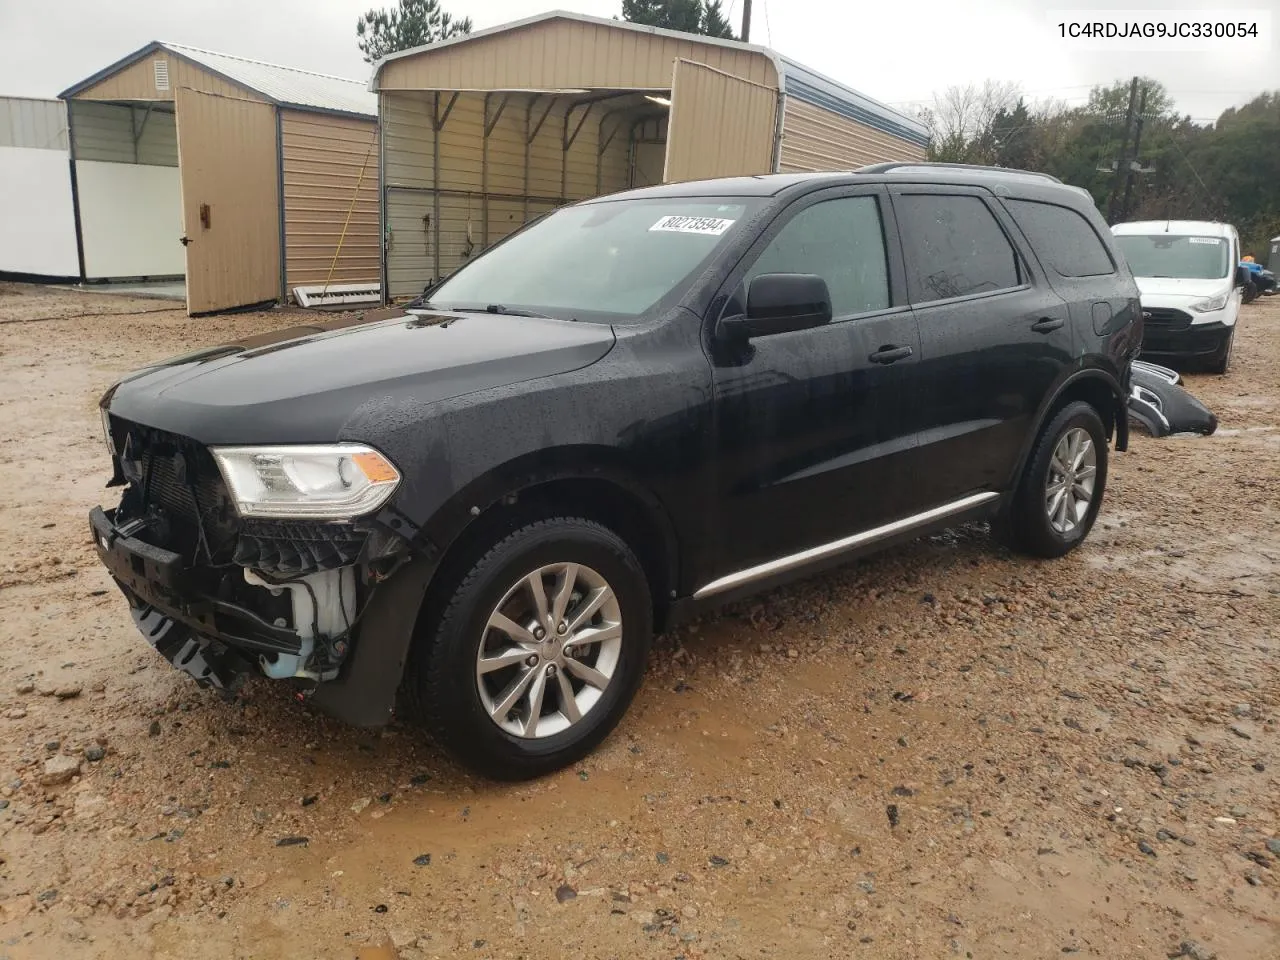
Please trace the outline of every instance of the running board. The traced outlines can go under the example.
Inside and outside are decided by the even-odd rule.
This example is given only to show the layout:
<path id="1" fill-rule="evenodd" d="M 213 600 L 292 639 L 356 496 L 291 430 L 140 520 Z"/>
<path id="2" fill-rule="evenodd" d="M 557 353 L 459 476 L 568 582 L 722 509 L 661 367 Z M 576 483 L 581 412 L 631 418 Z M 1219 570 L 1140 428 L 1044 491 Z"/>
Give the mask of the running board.
<path id="1" fill-rule="evenodd" d="M 705 598 L 779 574 L 790 571 L 841 553 L 928 525 L 934 522 L 998 499 L 999 493 L 985 491 L 894 522 L 739 571 L 713 581 L 698 589 L 693 595 L 695 599 Z"/>

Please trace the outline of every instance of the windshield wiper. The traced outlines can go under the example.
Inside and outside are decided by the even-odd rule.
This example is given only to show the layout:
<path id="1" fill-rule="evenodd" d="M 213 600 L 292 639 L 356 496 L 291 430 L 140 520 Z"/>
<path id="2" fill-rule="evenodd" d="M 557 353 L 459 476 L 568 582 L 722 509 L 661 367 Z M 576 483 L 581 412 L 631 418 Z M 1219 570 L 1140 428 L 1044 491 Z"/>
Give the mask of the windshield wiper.
<path id="1" fill-rule="evenodd" d="M 496 303 L 489 304 L 482 308 L 474 307 L 464 307 L 454 308 L 459 312 L 484 312 L 495 314 L 523 317 L 542 318 L 547 319 L 545 315 L 534 312 L 511 308 Z"/>

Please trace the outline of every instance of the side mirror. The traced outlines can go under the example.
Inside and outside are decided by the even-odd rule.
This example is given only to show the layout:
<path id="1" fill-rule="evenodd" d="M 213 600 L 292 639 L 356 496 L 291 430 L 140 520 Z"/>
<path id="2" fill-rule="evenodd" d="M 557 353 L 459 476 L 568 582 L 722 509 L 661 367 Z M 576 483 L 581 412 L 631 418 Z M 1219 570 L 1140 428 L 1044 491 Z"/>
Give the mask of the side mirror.
<path id="1" fill-rule="evenodd" d="M 827 324 L 833 319 L 830 297 L 826 281 L 816 275 L 781 273 L 777 274 L 763 274 L 754 278 L 748 289 L 746 315 L 723 318 L 720 322 L 720 330 L 725 336 L 742 340 L 799 330 Z"/>
<path id="2" fill-rule="evenodd" d="M 1248 267 L 1239 264 L 1236 269 L 1235 278 L 1235 286 L 1240 287 L 1247 286 L 1251 278 L 1251 272 Z"/>

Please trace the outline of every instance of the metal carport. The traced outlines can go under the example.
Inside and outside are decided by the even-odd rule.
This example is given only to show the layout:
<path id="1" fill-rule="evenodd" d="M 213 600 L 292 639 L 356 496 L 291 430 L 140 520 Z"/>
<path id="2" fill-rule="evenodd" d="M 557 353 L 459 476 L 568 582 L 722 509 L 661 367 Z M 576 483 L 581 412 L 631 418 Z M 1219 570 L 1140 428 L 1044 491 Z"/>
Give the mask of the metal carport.
<path id="1" fill-rule="evenodd" d="M 60 94 L 67 106 L 81 281 L 186 277 L 188 312 L 201 313 L 284 299 L 299 284 L 377 283 L 379 270 L 376 173 L 377 147 L 376 100 L 362 83 L 170 43 L 152 42 Z"/>
<path id="2" fill-rule="evenodd" d="M 382 140 L 379 163 L 382 221 L 382 283 L 387 299 L 412 296 L 530 219 L 567 202 L 654 182 L 770 172 L 858 167 L 876 161 L 925 159 L 927 130 L 916 121 L 763 47 L 557 11 L 394 54 L 377 63 L 369 88 L 377 93 Z"/>

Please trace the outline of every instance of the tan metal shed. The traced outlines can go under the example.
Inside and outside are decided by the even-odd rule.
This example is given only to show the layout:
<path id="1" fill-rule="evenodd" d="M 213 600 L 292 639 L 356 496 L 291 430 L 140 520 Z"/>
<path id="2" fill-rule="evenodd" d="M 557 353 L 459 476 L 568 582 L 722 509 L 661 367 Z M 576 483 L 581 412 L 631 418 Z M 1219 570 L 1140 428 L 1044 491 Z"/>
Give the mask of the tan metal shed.
<path id="1" fill-rule="evenodd" d="M 531 219 L 567 202 L 656 182 L 781 171 L 847 169 L 878 161 L 925 159 L 928 139 L 924 125 L 764 47 L 557 11 L 391 55 L 376 64 L 370 88 L 377 93 L 382 138 L 379 164 L 382 222 L 382 284 L 386 299 L 412 296 Z"/>
<path id="2" fill-rule="evenodd" d="M 362 83 L 170 43 L 153 42 L 59 94 L 67 105 L 80 280 L 185 279 L 188 313 L 196 314 L 285 299 L 297 286 L 379 283 L 376 98 Z"/>

